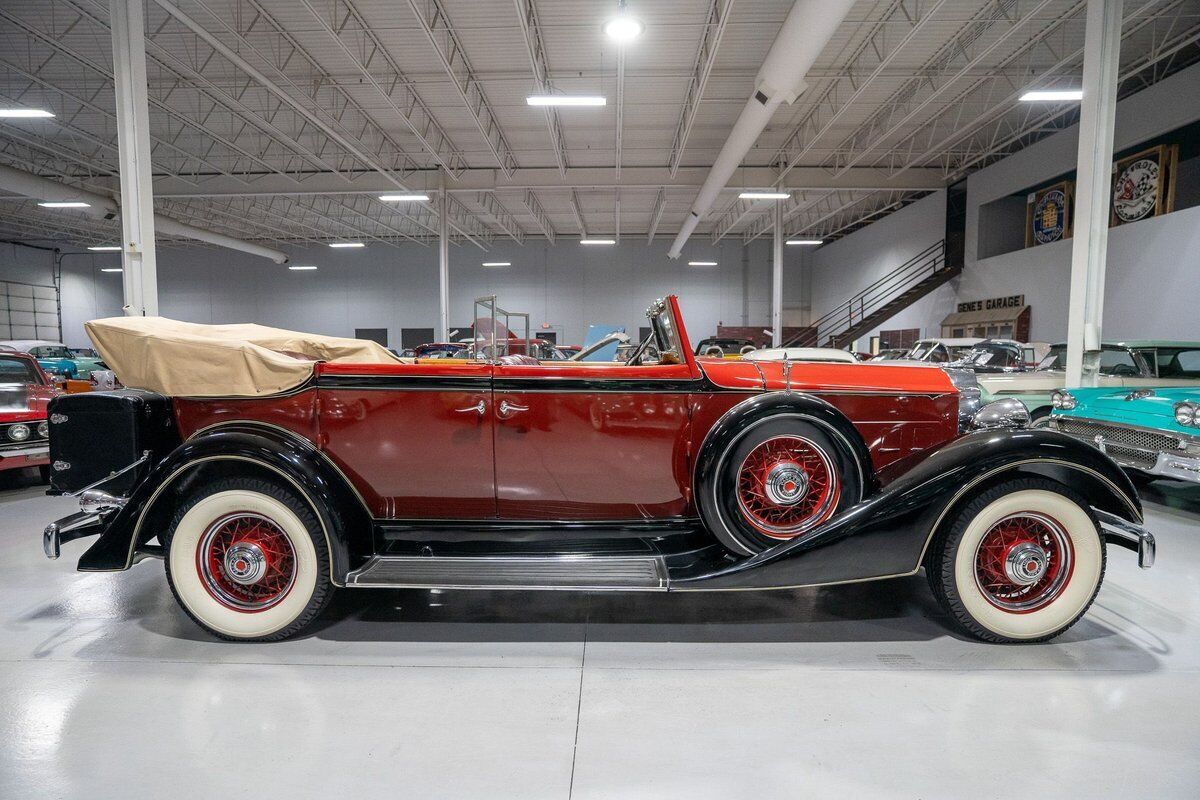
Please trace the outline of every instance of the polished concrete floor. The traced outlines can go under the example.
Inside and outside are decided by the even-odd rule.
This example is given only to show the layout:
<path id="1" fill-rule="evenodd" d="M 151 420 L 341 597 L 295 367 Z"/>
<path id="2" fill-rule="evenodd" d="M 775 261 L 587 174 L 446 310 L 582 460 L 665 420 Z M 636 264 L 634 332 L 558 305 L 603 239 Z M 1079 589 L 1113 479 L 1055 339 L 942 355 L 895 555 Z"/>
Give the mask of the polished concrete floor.
<path id="1" fill-rule="evenodd" d="M 417 798 L 787 798 L 1200 797 L 1200 490 L 1152 488 L 1147 517 L 1159 540 L 1159 565 L 1143 573 L 1127 551 L 1111 549 L 1108 579 L 1088 617 L 1053 644 L 1014 647 L 977 644 L 949 632 L 922 578 L 794 592 L 697 595 L 344 591 L 309 637 L 274 645 L 233 645 L 210 640 L 176 609 L 157 560 L 118 574 L 76 574 L 72 565 L 86 543 L 67 544 L 63 559 L 51 564 L 41 555 L 40 530 L 49 519 L 72 511 L 72 501 L 46 497 L 32 484 L 0 491 L 0 798 L 412 797 Z"/>

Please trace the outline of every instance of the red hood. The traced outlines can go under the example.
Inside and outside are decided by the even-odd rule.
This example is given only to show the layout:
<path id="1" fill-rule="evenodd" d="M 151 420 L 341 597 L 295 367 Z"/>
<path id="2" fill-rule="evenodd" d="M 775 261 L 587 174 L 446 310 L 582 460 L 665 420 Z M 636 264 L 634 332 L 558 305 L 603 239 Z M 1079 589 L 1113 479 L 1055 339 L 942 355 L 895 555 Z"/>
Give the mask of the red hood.
<path id="1" fill-rule="evenodd" d="M 26 384 L 28 392 L 26 411 L 0 411 L 0 423 L 5 423 L 45 419 L 47 415 L 47 405 L 52 398 L 59 394 L 58 390 L 50 386 L 31 384 Z"/>
<path id="2" fill-rule="evenodd" d="M 798 391 L 816 390 L 833 391 L 837 390 L 932 394 L 947 394 L 957 392 L 944 370 L 925 367 L 862 363 L 820 363 L 791 361 L 789 380 L 791 389 Z M 701 368 L 712 382 L 724 388 L 773 391 L 784 390 L 784 361 L 700 360 Z"/>

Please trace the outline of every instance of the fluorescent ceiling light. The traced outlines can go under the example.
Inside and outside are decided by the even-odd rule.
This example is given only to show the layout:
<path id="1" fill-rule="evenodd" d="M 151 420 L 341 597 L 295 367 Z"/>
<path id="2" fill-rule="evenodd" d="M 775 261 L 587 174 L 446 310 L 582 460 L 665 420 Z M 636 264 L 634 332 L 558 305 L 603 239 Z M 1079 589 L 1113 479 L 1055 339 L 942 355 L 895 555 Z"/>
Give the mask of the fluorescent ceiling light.
<path id="1" fill-rule="evenodd" d="M 689 266 L 700 267 L 711 267 L 718 266 L 718 262 L 714 261 L 689 261 L 688 264 Z"/>
<path id="2" fill-rule="evenodd" d="M 639 36 L 644 30 L 645 26 L 640 20 L 623 12 L 608 21 L 603 25 L 603 32 L 615 41 L 622 42 L 631 41 Z"/>
<path id="3" fill-rule="evenodd" d="M 739 199 L 762 200 L 781 200 L 790 198 L 790 192 L 756 191 L 744 191 L 739 194 Z"/>
<path id="4" fill-rule="evenodd" d="M 291 265 L 287 268 L 292 271 L 314 271 L 318 269 L 318 267 L 314 265 Z"/>
<path id="5" fill-rule="evenodd" d="M 1077 101 L 1082 99 L 1083 95 L 1082 90 L 1034 90 L 1025 93 L 1018 99 L 1021 101 L 1031 102 L 1044 101 Z"/>
<path id="6" fill-rule="evenodd" d="M 599 238 L 580 238 L 580 244 L 585 245 L 615 245 L 615 239 Z"/>
<path id="7" fill-rule="evenodd" d="M 431 198 L 426 194 L 415 193 L 411 194 L 390 194 L 380 195 L 378 199 L 385 202 L 427 202 Z"/>
<path id="8" fill-rule="evenodd" d="M 786 245 L 819 245 L 823 243 L 823 240 L 819 239 L 790 239 L 786 241 Z"/>
<path id="9" fill-rule="evenodd" d="M 531 106 L 606 106 L 606 98 L 602 96 L 564 95 L 534 95 L 527 97 L 527 104 Z"/>
<path id="10" fill-rule="evenodd" d="M 94 252 L 119 252 L 122 250 L 122 246 L 113 245 L 99 245 L 95 246 L 88 246 L 87 249 Z"/>
<path id="11" fill-rule="evenodd" d="M 102 268 L 99 272 L 108 273 L 118 273 L 124 270 L 121 268 Z"/>
<path id="12" fill-rule="evenodd" d="M 55 116 L 52 112 L 41 109 L 13 108 L 0 109 L 0 118 L 50 118 Z"/>
<path id="13" fill-rule="evenodd" d="M 36 205 L 47 208 L 85 208 L 90 207 L 90 204 L 82 201 L 39 201 Z"/>
<path id="14" fill-rule="evenodd" d="M 328 246 L 332 248 L 361 248 L 365 246 L 363 242 L 331 242 Z"/>
<path id="15" fill-rule="evenodd" d="M 482 267 L 506 267 L 511 266 L 511 262 L 505 261 L 493 261 L 491 262 L 482 262 Z"/>

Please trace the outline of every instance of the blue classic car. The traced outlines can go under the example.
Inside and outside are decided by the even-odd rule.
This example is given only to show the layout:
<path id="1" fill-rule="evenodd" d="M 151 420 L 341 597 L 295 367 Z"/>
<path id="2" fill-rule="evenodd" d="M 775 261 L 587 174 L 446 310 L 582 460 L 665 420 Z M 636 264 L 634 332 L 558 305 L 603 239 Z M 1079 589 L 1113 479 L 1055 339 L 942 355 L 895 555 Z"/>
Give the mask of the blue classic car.
<path id="1" fill-rule="evenodd" d="M 1107 387 L 1058 390 L 1052 396 L 1053 411 L 1048 426 L 1095 445 L 1128 471 L 1133 477 L 1148 480 L 1163 478 L 1200 483 L 1200 388 L 1115 388 Z"/>

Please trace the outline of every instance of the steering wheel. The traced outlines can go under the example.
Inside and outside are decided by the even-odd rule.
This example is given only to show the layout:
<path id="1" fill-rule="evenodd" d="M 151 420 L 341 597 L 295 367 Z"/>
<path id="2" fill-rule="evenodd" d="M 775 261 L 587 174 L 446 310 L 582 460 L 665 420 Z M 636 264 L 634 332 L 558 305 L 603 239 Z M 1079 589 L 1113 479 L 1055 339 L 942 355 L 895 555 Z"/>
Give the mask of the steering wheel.
<path id="1" fill-rule="evenodd" d="M 1114 376 L 1122 376 L 1135 377 L 1139 375 L 1138 370 L 1133 365 L 1127 364 L 1117 364 L 1112 369 L 1110 374 Z"/>
<path id="2" fill-rule="evenodd" d="M 630 356 L 625 363 L 628 366 L 639 366 L 641 362 L 654 338 L 653 331 L 646 339 L 641 342 Z"/>

